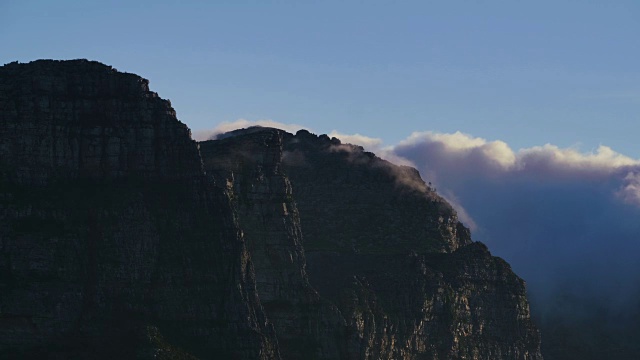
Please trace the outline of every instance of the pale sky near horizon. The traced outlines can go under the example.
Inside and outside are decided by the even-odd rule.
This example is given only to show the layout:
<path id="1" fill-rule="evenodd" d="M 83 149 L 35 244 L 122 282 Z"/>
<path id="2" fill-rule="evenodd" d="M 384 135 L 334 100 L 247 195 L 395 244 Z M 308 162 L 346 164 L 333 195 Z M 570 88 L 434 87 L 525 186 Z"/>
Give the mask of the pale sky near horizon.
<path id="1" fill-rule="evenodd" d="M 0 0 L 0 64 L 44 58 L 65 59 L 90 58 L 149 79 L 151 88 L 172 101 L 180 119 L 194 130 L 214 128 L 222 121 L 271 119 L 278 122 L 303 124 L 319 132 L 357 133 L 382 139 L 392 146 L 415 131 L 462 132 L 492 140 L 501 140 L 518 149 L 550 143 L 562 147 L 577 146 L 586 153 L 604 144 L 625 155 L 640 159 L 640 68 L 640 1 L 550 1 L 526 2 L 488 1 L 323 1 L 181 1 L 86 1 Z"/>

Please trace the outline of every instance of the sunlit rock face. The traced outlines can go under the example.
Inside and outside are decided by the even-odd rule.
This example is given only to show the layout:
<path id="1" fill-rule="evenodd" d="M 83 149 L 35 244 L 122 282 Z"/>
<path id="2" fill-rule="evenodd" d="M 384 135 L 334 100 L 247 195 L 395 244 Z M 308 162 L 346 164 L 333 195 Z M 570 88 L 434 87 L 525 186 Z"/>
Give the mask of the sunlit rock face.
<path id="1" fill-rule="evenodd" d="M 491 256 L 485 245 L 471 241 L 469 230 L 460 223 L 452 207 L 420 179 L 416 169 L 395 166 L 358 147 L 303 131 L 293 134 L 270 128 L 245 128 L 199 144 L 190 139 L 190 130 L 178 120 L 169 103 L 148 90 L 148 81 L 93 61 L 78 60 L 13 63 L 0 67 L 0 355 L 10 358 L 324 359 L 541 359 L 539 334 L 530 319 L 524 284 L 503 260 Z"/>

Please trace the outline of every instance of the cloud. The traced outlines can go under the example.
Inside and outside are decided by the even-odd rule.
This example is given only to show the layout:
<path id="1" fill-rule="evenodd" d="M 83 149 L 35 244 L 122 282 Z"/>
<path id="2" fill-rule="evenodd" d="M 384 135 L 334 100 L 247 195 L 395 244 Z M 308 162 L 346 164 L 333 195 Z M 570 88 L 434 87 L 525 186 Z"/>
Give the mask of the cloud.
<path id="1" fill-rule="evenodd" d="M 232 122 L 223 122 L 217 125 L 215 128 L 211 129 L 196 130 L 192 132 L 194 140 L 200 141 L 209 140 L 216 137 L 217 135 L 234 130 L 255 126 L 271 127 L 281 129 L 295 134 L 299 129 L 305 129 L 310 130 L 308 127 L 297 124 L 291 124 L 283 123 L 271 120 L 262 120 L 252 121 L 244 119 L 239 119 Z"/>
<path id="2" fill-rule="evenodd" d="M 562 149 L 550 144 L 545 145 L 521 150 L 518 154 L 518 160 L 520 167 L 531 173 L 535 172 L 550 176 L 591 176 L 600 177 L 619 172 L 623 168 L 636 166 L 640 166 L 640 161 L 628 157 L 618 153 L 606 146 L 599 146 L 595 153 L 581 153 L 577 150 L 572 148 L 566 149 Z"/>
<path id="3" fill-rule="evenodd" d="M 393 151 L 396 155 L 407 159 L 417 165 L 430 182 L 440 183 L 439 179 L 443 176 L 461 176 L 471 174 L 481 174 L 485 176 L 496 176 L 516 167 L 516 156 L 506 143 L 499 141 L 489 141 L 458 132 L 451 134 L 446 134 L 431 132 L 414 132 L 407 138 L 394 147 Z M 428 166 L 421 166 L 421 164 L 428 164 Z"/>
<path id="4" fill-rule="evenodd" d="M 444 182 L 454 185 L 466 181 L 471 177 L 482 180 L 494 178 L 502 182 L 513 181 L 517 178 L 545 183 L 562 180 L 584 183 L 586 181 L 604 181 L 610 184 L 618 184 L 618 188 L 611 189 L 611 194 L 619 196 L 629 203 L 640 204 L 640 182 L 636 174 L 640 174 L 640 161 L 623 155 L 606 146 L 599 146 L 595 152 L 584 153 L 575 148 L 562 148 L 549 144 L 524 149 L 514 152 L 504 141 L 489 141 L 458 132 L 451 134 L 428 132 L 416 132 L 391 149 L 395 154 L 415 164 L 435 183 L 442 187 Z"/>

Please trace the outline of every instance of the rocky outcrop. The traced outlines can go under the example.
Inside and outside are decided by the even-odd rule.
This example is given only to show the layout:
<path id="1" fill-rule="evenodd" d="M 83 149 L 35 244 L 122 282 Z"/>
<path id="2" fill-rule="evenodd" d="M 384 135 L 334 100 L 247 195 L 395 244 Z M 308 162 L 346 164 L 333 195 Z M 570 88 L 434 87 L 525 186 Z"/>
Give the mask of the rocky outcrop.
<path id="1" fill-rule="evenodd" d="M 274 128 L 252 128 L 231 132 L 216 140 L 196 144 L 167 101 L 149 91 L 148 81 L 95 62 L 76 60 L 8 64 L 0 68 L 0 354 L 16 358 L 309 359 L 541 359 L 539 335 L 530 319 L 524 284 L 501 259 L 492 257 L 484 245 L 472 242 L 468 230 L 458 220 L 454 210 L 423 181 L 415 169 L 395 166 L 356 146 L 302 131 L 294 135 Z"/>

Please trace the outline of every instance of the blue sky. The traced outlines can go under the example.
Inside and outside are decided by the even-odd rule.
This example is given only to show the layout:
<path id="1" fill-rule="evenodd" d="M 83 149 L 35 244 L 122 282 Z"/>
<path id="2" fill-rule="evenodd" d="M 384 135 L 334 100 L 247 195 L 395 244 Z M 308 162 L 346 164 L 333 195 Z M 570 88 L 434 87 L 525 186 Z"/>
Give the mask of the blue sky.
<path id="1" fill-rule="evenodd" d="M 64 1 L 4 0 L 0 4 L 0 63 L 48 58 L 64 59 L 85 58 L 101 61 L 124 71 L 133 72 L 150 79 L 152 89 L 172 101 L 180 119 L 195 130 L 213 128 L 222 121 L 271 119 L 279 122 L 303 124 L 319 132 L 361 133 L 394 144 L 415 131 L 462 132 L 489 139 L 501 139 L 515 149 L 550 143 L 563 147 L 578 146 L 587 153 L 602 144 L 631 157 L 640 159 L 640 142 L 636 141 L 640 125 L 640 4 L 636 1 L 540 1 L 536 2 L 462 1 L 185 1 L 180 3 L 163 1 Z"/>

